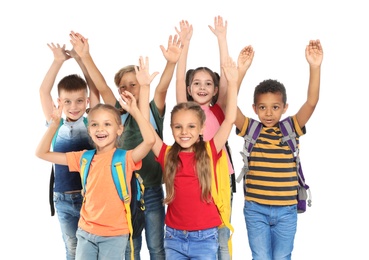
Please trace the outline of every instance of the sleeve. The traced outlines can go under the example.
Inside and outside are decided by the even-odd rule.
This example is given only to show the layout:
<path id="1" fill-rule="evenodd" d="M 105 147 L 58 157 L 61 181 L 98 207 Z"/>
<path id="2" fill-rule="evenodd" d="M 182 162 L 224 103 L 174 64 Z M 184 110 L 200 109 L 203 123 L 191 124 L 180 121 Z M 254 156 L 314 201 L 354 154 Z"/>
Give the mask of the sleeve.
<path id="1" fill-rule="evenodd" d="M 245 120 L 242 128 L 240 131 L 237 127 L 236 129 L 236 133 L 237 135 L 242 137 L 246 135 L 247 128 L 250 120 L 249 119 L 248 117 L 245 117 Z"/>
<path id="2" fill-rule="evenodd" d="M 160 115 L 157 107 L 154 100 L 153 99 L 150 103 L 150 109 L 154 119 L 157 127 L 158 129 L 158 134 L 163 140 L 163 126 L 164 122 L 165 108 L 167 107 L 164 107 L 164 109 L 163 116 Z"/>
<path id="3" fill-rule="evenodd" d="M 164 170 L 164 161 L 167 149 L 167 145 L 163 143 L 163 145 L 162 146 L 158 157 L 156 157 L 156 161 L 160 164 L 163 170 Z"/>
<path id="4" fill-rule="evenodd" d="M 291 117 L 293 124 L 293 126 L 298 137 L 303 136 L 305 133 L 306 135 L 306 129 L 305 125 L 303 128 L 300 127 L 296 118 L 296 115 Z"/>
<path id="5" fill-rule="evenodd" d="M 132 150 L 128 150 L 126 153 L 126 171 L 132 174 L 132 172 L 136 170 L 140 170 L 142 166 L 142 160 L 138 162 L 135 163 L 132 158 Z"/>
<path id="6" fill-rule="evenodd" d="M 86 150 L 82 150 L 84 151 L 72 152 L 68 152 L 66 153 L 68 166 L 70 172 L 79 172 L 80 170 L 80 162 L 82 155 Z"/>

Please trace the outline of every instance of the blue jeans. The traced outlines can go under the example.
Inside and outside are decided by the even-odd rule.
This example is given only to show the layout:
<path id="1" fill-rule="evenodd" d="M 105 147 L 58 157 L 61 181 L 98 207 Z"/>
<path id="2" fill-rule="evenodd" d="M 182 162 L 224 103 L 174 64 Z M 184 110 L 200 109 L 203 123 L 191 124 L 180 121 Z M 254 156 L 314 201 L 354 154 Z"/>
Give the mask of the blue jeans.
<path id="1" fill-rule="evenodd" d="M 66 253 L 66 260 L 74 260 L 76 251 L 77 241 L 76 232 L 78 227 L 78 223 L 80 215 L 80 211 L 82 204 L 83 200 L 83 196 L 79 193 L 75 193 L 67 194 L 58 192 L 54 192 L 53 198 L 59 222 L 61 228 L 62 236 L 65 245 Z"/>
<path id="2" fill-rule="evenodd" d="M 291 255 L 293 248 L 297 225 L 297 205 L 287 206 L 273 206 L 263 205 L 250 201 L 245 201 L 244 208 L 244 214 L 247 230 L 249 243 L 252 253 L 253 260 L 287 260 L 291 259 Z"/>
<path id="3" fill-rule="evenodd" d="M 217 253 L 219 245 L 218 242 L 218 227 L 197 231 L 187 231 L 174 229 L 167 226 L 165 234 L 164 243 L 166 259 L 171 260 L 183 260 L 188 259 L 195 260 L 217 260 Z"/>
<path id="4" fill-rule="evenodd" d="M 145 234 L 146 242 L 149 252 L 151 260 L 165 260 L 164 241 L 164 230 L 165 208 L 163 204 L 164 193 L 162 185 L 157 187 L 146 188 L 144 193 L 145 211 Z M 134 260 L 140 260 L 140 254 L 142 243 L 142 235 L 138 237 L 133 239 L 134 249 Z M 130 260 L 130 255 L 131 251 L 129 242 L 126 249 L 125 258 L 126 260 Z"/>
<path id="5" fill-rule="evenodd" d="M 77 246 L 76 255 L 76 259 L 81 260 L 90 260 L 94 259 L 103 260 L 122 260 L 124 256 L 126 246 L 127 246 L 129 235 L 130 234 L 118 236 L 100 236 L 94 235 L 83 230 L 78 227 L 77 234 L 78 242 Z"/>

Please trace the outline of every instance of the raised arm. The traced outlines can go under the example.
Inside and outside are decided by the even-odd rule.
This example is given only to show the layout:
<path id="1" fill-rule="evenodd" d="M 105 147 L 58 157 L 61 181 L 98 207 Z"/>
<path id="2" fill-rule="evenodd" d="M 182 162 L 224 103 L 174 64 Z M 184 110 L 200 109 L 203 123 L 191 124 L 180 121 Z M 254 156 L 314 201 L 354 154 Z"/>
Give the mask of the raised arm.
<path id="1" fill-rule="evenodd" d="M 72 57 L 73 57 L 81 69 L 83 73 L 85 79 L 89 88 L 89 92 L 90 108 L 91 108 L 100 103 L 100 97 L 98 89 L 97 90 L 96 86 L 88 72 L 80 57 L 73 48 L 72 50 L 68 51 L 65 51 Z"/>
<path id="2" fill-rule="evenodd" d="M 131 93 L 127 91 L 123 91 L 121 94 L 121 99 L 118 100 L 123 109 L 130 113 L 137 123 L 141 132 L 143 140 L 140 144 L 133 149 L 132 154 L 132 158 L 134 162 L 138 162 L 142 160 L 150 151 L 152 147 L 155 142 L 155 138 L 154 134 L 156 134 L 148 120 L 145 118 L 137 106 L 136 100 Z M 142 103 L 148 103 L 149 99 L 140 101 L 147 101 Z"/>
<path id="3" fill-rule="evenodd" d="M 320 83 L 320 79 L 321 65 L 323 58 L 323 50 L 321 44 L 319 40 L 310 40 L 308 45 L 306 46 L 305 53 L 306 58 L 309 64 L 310 75 L 307 95 L 307 99 L 298 112 L 297 111 L 296 117 L 300 127 L 303 127 L 307 123 L 314 111 L 319 99 Z"/>
<path id="4" fill-rule="evenodd" d="M 179 59 L 182 50 L 182 46 L 180 41 L 178 35 L 173 36 L 175 37 L 170 36 L 168 40 L 168 46 L 166 50 L 163 45 L 159 46 L 164 56 L 167 61 L 166 65 L 161 77 L 158 85 L 155 90 L 154 96 L 154 100 L 160 114 L 162 117 L 164 114 L 165 102 L 168 88 L 172 79 L 174 73 L 175 67 Z"/>
<path id="5" fill-rule="evenodd" d="M 210 26 L 211 25 L 208 26 L 210 29 L 215 35 L 217 37 L 219 49 L 220 65 L 220 74 L 219 89 L 219 93 L 217 102 L 221 107 L 224 112 L 225 108 L 226 102 L 225 102 L 227 90 L 227 80 L 224 75 L 222 67 L 224 62 L 228 59 L 229 55 L 228 50 L 227 37 L 226 39 L 227 29 L 227 21 L 223 22 L 223 18 L 220 16 L 218 16 L 214 18 L 214 27 Z"/>
<path id="6" fill-rule="evenodd" d="M 227 80 L 228 89 L 227 94 L 227 101 L 226 99 L 227 105 L 225 111 L 225 118 L 220 127 L 216 133 L 214 137 L 214 143 L 218 152 L 223 148 L 229 136 L 236 119 L 237 109 L 237 105 L 238 73 L 236 63 L 229 56 L 225 61 L 222 68 L 224 74 Z"/>
<path id="7" fill-rule="evenodd" d="M 150 75 L 149 70 L 149 60 L 147 56 L 145 59 L 141 56 L 139 59 L 139 67 L 138 69 L 135 65 L 136 78 L 140 86 L 140 90 L 139 97 L 138 107 L 143 115 L 145 119 L 149 121 L 150 116 L 149 113 L 149 103 L 150 89 L 150 85 L 152 81 L 159 73 L 160 72 L 154 72 L 154 73 Z"/>
<path id="8" fill-rule="evenodd" d="M 176 75 L 176 99 L 177 103 L 185 102 L 187 101 L 187 97 L 186 74 L 186 70 L 188 54 L 190 43 L 191 38 L 193 33 L 193 27 L 187 21 L 183 20 L 180 22 L 180 26 L 179 31 L 176 26 L 175 29 L 178 34 L 180 38 L 181 43 L 183 46 L 183 48 L 177 64 Z"/>
<path id="9" fill-rule="evenodd" d="M 35 155 L 39 158 L 56 164 L 67 165 L 67 158 L 65 154 L 65 153 L 54 152 L 50 151 L 52 140 L 59 126 L 62 112 L 62 107 L 57 108 L 53 107 L 53 112 L 51 113 L 49 126 L 46 131 L 44 135 L 40 141 L 36 149 Z"/>
<path id="10" fill-rule="evenodd" d="M 97 67 L 92 58 L 89 51 L 89 46 L 88 39 L 83 37 L 81 34 L 72 31 L 70 34 L 70 41 L 73 47 L 77 54 L 81 57 L 81 61 L 82 61 L 87 70 L 87 71 L 104 101 L 104 103 L 109 104 L 115 106 L 117 100 L 111 88 L 107 84 L 103 76 Z"/>
<path id="11" fill-rule="evenodd" d="M 55 105 L 52 98 L 51 93 L 57 75 L 65 60 L 66 61 L 72 57 L 66 52 L 65 47 L 65 43 L 62 47 L 58 44 L 51 43 L 46 45 L 53 51 L 54 59 L 41 84 L 39 91 L 41 104 L 42 108 L 46 121 L 50 121 L 53 111 Z"/>
<path id="12" fill-rule="evenodd" d="M 238 80 L 238 89 L 237 93 L 238 93 L 242 83 L 244 77 L 247 71 L 251 65 L 253 60 L 254 54 L 253 46 L 249 45 L 245 47 L 240 51 L 240 52 L 237 63 L 238 63 L 238 75 L 239 73 Z"/>

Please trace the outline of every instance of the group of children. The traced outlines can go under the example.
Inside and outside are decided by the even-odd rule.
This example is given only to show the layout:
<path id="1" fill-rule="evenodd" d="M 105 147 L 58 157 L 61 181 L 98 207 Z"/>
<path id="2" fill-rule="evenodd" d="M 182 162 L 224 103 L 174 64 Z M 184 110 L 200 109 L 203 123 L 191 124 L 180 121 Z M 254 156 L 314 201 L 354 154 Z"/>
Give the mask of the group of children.
<path id="1" fill-rule="evenodd" d="M 114 79 L 119 95 L 118 101 L 95 64 L 89 51 L 89 40 L 77 32 L 70 32 L 70 41 L 73 47 L 70 51 L 59 45 L 48 44 L 54 55 L 54 60 L 40 88 L 41 103 L 48 127 L 36 150 L 37 157 L 55 164 L 54 200 L 66 250 L 67 259 L 131 259 L 128 222 L 124 206 L 117 193 L 111 175 L 112 157 L 116 149 L 126 150 L 125 161 L 125 173 L 129 180 L 135 170 L 142 176 L 145 188 L 145 238 L 151 259 L 232 259 L 228 242 L 231 231 L 226 227 L 219 228 L 223 222 L 215 203 L 211 196 L 212 176 L 211 168 L 225 153 L 228 166 L 221 174 L 227 174 L 234 187 L 234 172 L 231 157 L 227 148 L 227 140 L 234 124 L 239 137 L 246 135 L 250 118 L 245 116 L 237 105 L 237 96 L 243 79 L 253 60 L 254 51 L 251 45 L 242 49 L 236 62 L 229 56 L 226 36 L 227 24 L 220 15 L 214 18 L 214 26 L 208 26 L 218 40 L 220 59 L 220 75 L 205 66 L 187 70 L 186 64 L 193 27 L 186 21 L 181 21 L 176 35 L 169 37 L 167 48 L 159 46 L 167 62 L 153 97 L 150 101 L 150 86 L 158 71 L 150 74 L 148 58 L 139 57 L 139 64 L 124 67 L 117 72 Z M 282 134 L 277 124 L 288 108 L 285 87 L 277 80 L 264 80 L 255 88 L 253 108 L 263 126 L 260 136 L 250 157 L 250 170 L 244 179 L 245 191 L 244 214 L 249 243 L 253 259 L 291 259 L 297 224 L 296 200 L 298 184 L 295 164 L 285 162 L 293 160 L 293 154 L 281 145 Z M 304 51 L 310 68 L 310 75 L 307 100 L 292 118 L 298 138 L 306 133 L 305 125 L 312 114 L 319 99 L 320 73 L 323 51 L 319 40 L 311 40 Z M 170 122 L 174 143 L 166 145 L 163 135 L 166 94 L 175 70 L 176 72 L 176 97 L 177 103 L 171 111 Z M 58 72 L 64 62 L 71 58 L 76 59 L 86 80 L 76 75 L 65 76 L 58 84 L 58 97 L 56 106 L 50 94 Z M 85 193 L 81 193 L 80 163 L 83 151 L 95 148 L 96 153 L 91 163 Z M 134 259 L 140 259 L 142 235 L 133 239 Z M 150 123 L 151 116 L 156 121 L 156 131 Z M 123 123 L 121 113 L 129 113 Z M 89 105 L 87 120 L 84 116 Z M 228 189 L 232 200 L 232 187 Z"/>

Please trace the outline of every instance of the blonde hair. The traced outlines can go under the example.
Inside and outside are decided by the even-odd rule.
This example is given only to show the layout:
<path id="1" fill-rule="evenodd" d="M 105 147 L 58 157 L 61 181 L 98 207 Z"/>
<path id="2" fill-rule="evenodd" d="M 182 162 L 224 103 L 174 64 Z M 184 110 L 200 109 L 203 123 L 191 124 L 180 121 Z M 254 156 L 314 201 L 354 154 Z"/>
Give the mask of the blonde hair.
<path id="1" fill-rule="evenodd" d="M 89 124 L 90 120 L 89 120 L 92 115 L 100 110 L 103 110 L 109 112 L 113 115 L 118 126 L 122 125 L 121 114 L 119 110 L 115 107 L 109 104 L 107 104 L 99 103 L 89 110 L 87 118 L 88 120 L 88 129 L 90 125 Z M 116 147 L 120 147 L 120 140 L 119 136 L 117 136 L 116 143 Z"/>
<path id="2" fill-rule="evenodd" d="M 129 65 L 127 66 L 126 66 L 122 68 L 115 74 L 114 81 L 116 85 L 119 89 L 120 86 L 119 85 L 121 80 L 124 75 L 124 74 L 132 72 L 135 74 L 136 74 L 135 69 L 135 65 Z"/>
<path id="3" fill-rule="evenodd" d="M 196 164 L 194 167 L 198 177 L 201 190 L 201 200 L 208 202 L 212 201 L 211 200 L 211 180 L 210 159 L 206 149 L 206 144 L 201 135 L 198 142 L 193 145 L 193 150 L 195 154 L 195 158 Z M 180 165 L 179 154 L 182 150 L 182 148 L 178 143 L 174 143 L 167 153 L 165 160 L 165 165 L 163 175 L 166 191 L 166 196 L 164 200 L 164 204 L 168 204 L 172 202 L 175 196 L 174 183 L 175 176 L 180 167 L 192 167 L 189 165 Z M 171 122 L 175 114 L 180 111 L 190 111 L 196 114 L 200 121 L 200 128 L 204 125 L 206 116 L 200 105 L 195 102 L 190 101 L 177 104 L 173 109 L 171 113 Z"/>

